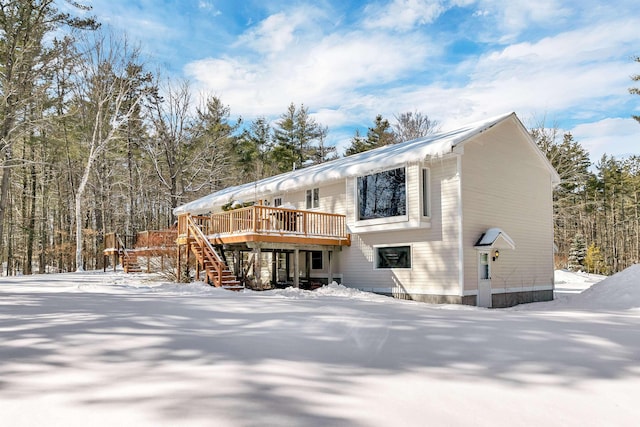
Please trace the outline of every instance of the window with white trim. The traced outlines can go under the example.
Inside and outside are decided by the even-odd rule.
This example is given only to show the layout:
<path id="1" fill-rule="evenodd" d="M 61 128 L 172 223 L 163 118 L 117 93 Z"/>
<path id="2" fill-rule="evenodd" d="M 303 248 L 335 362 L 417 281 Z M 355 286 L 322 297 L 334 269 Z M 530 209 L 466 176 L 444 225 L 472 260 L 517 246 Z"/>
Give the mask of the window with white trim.
<path id="1" fill-rule="evenodd" d="M 358 205 L 358 220 L 364 220 L 401 216 L 407 215 L 406 182 L 406 171 L 404 167 L 384 171 L 370 175 L 362 176 L 357 178 Z"/>
<path id="2" fill-rule="evenodd" d="M 315 189 L 306 190 L 306 208 L 309 209 L 318 208 L 319 206 L 319 188 L 313 188 Z"/>
<path id="3" fill-rule="evenodd" d="M 282 197 L 275 197 L 273 200 L 273 205 L 274 207 L 278 207 L 282 205 Z"/>
<path id="4" fill-rule="evenodd" d="M 411 268 L 411 246 L 396 246 L 394 247 L 380 247 L 376 248 L 376 268 L 379 269 L 402 268 Z"/>
<path id="5" fill-rule="evenodd" d="M 427 168 L 423 168 L 422 171 L 421 183 L 422 189 L 422 216 L 426 217 L 430 217 L 430 170 Z"/>

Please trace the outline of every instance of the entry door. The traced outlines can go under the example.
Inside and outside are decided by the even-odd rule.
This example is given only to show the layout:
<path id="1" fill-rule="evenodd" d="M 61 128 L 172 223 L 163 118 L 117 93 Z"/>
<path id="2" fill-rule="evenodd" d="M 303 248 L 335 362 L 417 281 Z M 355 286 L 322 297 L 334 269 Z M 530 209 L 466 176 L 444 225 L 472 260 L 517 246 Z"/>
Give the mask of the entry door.
<path id="1" fill-rule="evenodd" d="M 478 286 L 477 305 L 481 307 L 492 307 L 491 288 L 491 266 L 489 252 L 481 251 L 479 252 L 478 265 L 479 272 L 478 279 Z"/>

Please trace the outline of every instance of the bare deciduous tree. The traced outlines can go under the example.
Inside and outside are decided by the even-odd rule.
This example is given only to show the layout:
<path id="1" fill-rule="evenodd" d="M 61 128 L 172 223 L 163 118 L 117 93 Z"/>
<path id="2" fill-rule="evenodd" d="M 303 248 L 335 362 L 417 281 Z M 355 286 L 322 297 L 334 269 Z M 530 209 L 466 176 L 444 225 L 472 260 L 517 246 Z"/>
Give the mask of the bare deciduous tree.
<path id="1" fill-rule="evenodd" d="M 76 238 L 76 267 L 78 271 L 83 270 L 83 199 L 93 166 L 99 156 L 106 150 L 115 139 L 120 137 L 120 131 L 127 123 L 146 93 L 139 90 L 140 76 L 145 74 L 140 63 L 140 51 L 130 46 L 126 40 L 107 33 L 96 33 L 89 37 L 85 37 L 83 60 L 79 68 L 79 78 L 76 83 L 76 95 L 78 102 L 83 108 L 81 115 L 85 121 L 83 126 L 84 134 L 81 143 L 86 151 L 82 175 L 76 191 L 75 206 Z M 137 94 L 132 97 L 132 92 Z"/>
<path id="2" fill-rule="evenodd" d="M 440 129 L 438 121 L 431 119 L 426 115 L 418 111 L 413 112 L 406 112 L 394 116 L 396 122 L 393 126 L 393 130 L 396 138 L 399 142 L 411 140 L 419 138 L 438 132 Z"/>

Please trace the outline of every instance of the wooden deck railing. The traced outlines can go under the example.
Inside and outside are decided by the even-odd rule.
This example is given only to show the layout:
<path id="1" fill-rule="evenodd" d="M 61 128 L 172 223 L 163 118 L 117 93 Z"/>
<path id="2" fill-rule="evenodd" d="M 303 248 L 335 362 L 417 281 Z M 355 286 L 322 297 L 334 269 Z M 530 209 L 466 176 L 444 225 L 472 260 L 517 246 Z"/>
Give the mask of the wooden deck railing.
<path id="1" fill-rule="evenodd" d="M 176 245 L 177 231 L 173 230 L 163 230 L 161 231 L 143 231 L 136 234 L 138 235 L 125 235 L 114 233 L 109 233 L 105 234 L 104 243 L 105 250 L 137 249 L 142 248 L 160 248 L 173 247 Z"/>
<path id="2" fill-rule="evenodd" d="M 161 231 L 143 231 L 138 233 L 135 243 L 135 248 L 159 248 L 172 247 L 176 245 L 177 232 L 174 230 L 165 230 Z"/>
<path id="3" fill-rule="evenodd" d="M 200 226 L 204 234 L 232 235 L 245 233 L 260 234 L 293 235 L 307 237 L 316 237 L 340 239 L 348 239 L 348 234 L 346 228 L 346 217 L 342 215 L 329 213 L 281 208 L 257 205 L 220 213 L 216 213 L 209 216 L 192 216 L 193 220 Z M 187 214 L 178 217 L 178 234 L 183 237 L 187 232 Z"/>

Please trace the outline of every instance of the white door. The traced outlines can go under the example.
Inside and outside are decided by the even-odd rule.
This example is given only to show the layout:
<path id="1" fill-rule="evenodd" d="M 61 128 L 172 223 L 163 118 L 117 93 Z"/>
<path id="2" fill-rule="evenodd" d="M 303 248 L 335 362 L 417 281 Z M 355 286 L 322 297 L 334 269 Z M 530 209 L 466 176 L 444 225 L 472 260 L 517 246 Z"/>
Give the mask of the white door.
<path id="1" fill-rule="evenodd" d="M 477 306 L 481 307 L 492 307 L 491 288 L 491 266 L 489 252 L 481 251 L 479 252 L 478 267 L 479 268 L 478 275 L 479 280 L 478 285 Z"/>

